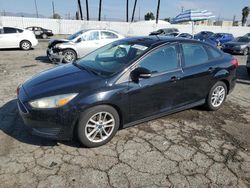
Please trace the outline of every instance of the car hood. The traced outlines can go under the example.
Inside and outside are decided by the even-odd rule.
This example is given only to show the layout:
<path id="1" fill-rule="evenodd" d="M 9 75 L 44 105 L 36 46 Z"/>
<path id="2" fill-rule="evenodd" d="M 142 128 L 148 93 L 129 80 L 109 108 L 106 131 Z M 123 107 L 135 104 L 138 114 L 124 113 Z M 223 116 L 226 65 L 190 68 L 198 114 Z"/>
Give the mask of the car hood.
<path id="1" fill-rule="evenodd" d="M 34 76 L 29 80 L 25 82 L 22 86 L 29 97 L 32 100 L 39 98 L 56 95 L 68 93 L 78 93 L 84 90 L 88 91 L 94 88 L 98 87 L 99 83 L 101 85 L 105 83 L 105 79 L 89 72 L 79 68 L 72 64 L 68 64 L 66 65 L 62 65 L 48 70 L 40 73 Z"/>
<path id="2" fill-rule="evenodd" d="M 56 44 L 67 43 L 74 43 L 70 40 L 66 39 L 52 39 L 54 40 L 50 40 L 48 46 L 50 48 L 56 45 Z"/>

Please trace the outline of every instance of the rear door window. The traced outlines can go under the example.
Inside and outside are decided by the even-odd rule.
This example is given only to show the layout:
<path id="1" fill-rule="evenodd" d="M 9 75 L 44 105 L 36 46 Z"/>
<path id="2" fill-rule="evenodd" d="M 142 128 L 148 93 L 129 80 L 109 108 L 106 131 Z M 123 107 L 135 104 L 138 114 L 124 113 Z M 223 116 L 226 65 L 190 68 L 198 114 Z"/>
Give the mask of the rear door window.
<path id="1" fill-rule="evenodd" d="M 209 60 L 209 57 L 206 50 L 203 46 L 204 45 L 198 44 L 189 43 L 186 43 L 182 44 L 182 46 L 184 59 L 185 67 L 188 67 L 198 65 L 205 63 Z"/>

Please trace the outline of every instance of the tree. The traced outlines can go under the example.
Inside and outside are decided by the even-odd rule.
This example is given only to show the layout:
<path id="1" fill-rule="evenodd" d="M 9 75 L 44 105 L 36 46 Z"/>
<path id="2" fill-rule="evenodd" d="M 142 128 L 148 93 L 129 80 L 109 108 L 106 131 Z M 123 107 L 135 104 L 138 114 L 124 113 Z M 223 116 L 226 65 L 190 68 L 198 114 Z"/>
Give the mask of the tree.
<path id="1" fill-rule="evenodd" d="M 154 20 L 155 18 L 154 14 L 152 12 L 148 12 L 144 17 L 145 20 Z"/>
<path id="2" fill-rule="evenodd" d="M 250 11 L 250 8 L 246 6 L 246 8 L 245 6 L 242 10 L 242 26 L 245 26 L 247 21 L 248 16 Z"/>
<path id="3" fill-rule="evenodd" d="M 61 16 L 57 13 L 56 13 L 53 15 L 53 19 L 61 19 Z"/>

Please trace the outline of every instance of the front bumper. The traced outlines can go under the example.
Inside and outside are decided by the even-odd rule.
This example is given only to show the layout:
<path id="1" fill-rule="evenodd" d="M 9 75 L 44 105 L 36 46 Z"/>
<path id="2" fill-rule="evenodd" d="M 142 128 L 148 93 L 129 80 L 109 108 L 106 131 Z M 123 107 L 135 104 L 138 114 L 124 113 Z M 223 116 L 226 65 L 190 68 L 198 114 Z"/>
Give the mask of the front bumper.
<path id="1" fill-rule="evenodd" d="M 68 140 L 72 139 L 74 127 L 77 121 L 78 117 L 76 110 L 73 109 L 75 108 L 65 107 L 53 109 L 36 110 L 29 106 L 28 102 L 29 100 L 23 88 L 21 86 L 19 93 L 17 102 L 18 104 L 19 113 L 23 120 L 25 125 L 29 127 L 30 128 L 33 135 L 59 140 Z"/>
<path id="2" fill-rule="evenodd" d="M 59 52 L 54 52 L 53 49 L 49 48 L 48 48 L 46 53 L 48 58 L 50 59 L 50 61 L 57 63 L 61 63 L 63 58 L 62 52 L 58 51 Z"/>
<path id="3" fill-rule="evenodd" d="M 236 48 L 224 48 L 226 47 L 222 48 L 223 51 L 229 53 L 242 54 L 244 53 L 244 49 Z"/>

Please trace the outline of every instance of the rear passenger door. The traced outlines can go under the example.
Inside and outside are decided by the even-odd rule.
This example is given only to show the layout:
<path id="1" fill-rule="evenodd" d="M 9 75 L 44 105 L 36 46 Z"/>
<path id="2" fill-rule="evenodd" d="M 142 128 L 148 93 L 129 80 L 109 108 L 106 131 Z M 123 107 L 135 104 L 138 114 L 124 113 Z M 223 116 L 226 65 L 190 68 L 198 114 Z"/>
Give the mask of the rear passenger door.
<path id="1" fill-rule="evenodd" d="M 180 46 L 182 46 L 182 57 L 183 77 L 183 81 L 184 87 L 182 95 L 182 105 L 193 103 L 205 99 L 208 93 L 213 77 L 216 65 L 216 62 L 221 55 L 218 51 L 209 46 L 198 43 L 184 43 Z"/>

